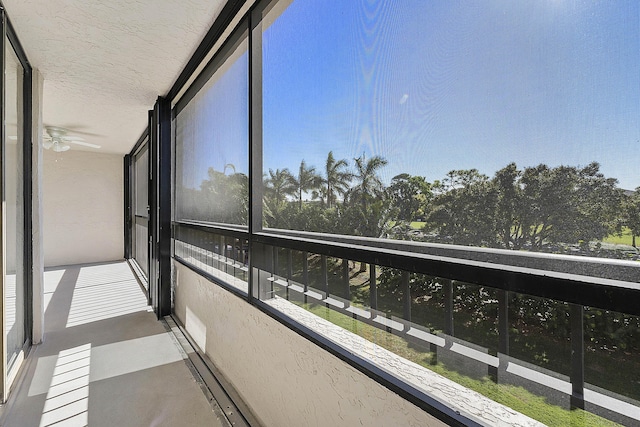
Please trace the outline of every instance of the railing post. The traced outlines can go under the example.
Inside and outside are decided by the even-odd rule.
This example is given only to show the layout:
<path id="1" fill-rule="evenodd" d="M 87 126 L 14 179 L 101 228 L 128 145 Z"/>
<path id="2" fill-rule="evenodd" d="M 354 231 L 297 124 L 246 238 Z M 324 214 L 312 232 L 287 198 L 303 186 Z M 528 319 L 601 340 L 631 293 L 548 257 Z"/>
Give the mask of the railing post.
<path id="1" fill-rule="evenodd" d="M 444 313 L 445 311 L 444 333 L 451 336 L 454 336 L 453 308 L 453 280 L 445 280 L 443 288 L 444 294 Z"/>
<path id="2" fill-rule="evenodd" d="M 308 252 L 304 251 L 303 254 L 303 274 L 304 296 L 304 301 L 306 304 L 308 300 L 307 298 L 308 284 L 309 280 L 308 267 Z"/>
<path id="3" fill-rule="evenodd" d="M 570 304 L 571 338 L 571 376 L 572 392 L 570 400 L 571 409 L 584 409 L 584 320 L 584 308 L 582 305 Z"/>
<path id="4" fill-rule="evenodd" d="M 342 263 L 343 282 L 344 286 L 344 296 L 347 301 L 350 301 L 351 299 L 350 287 L 349 274 L 348 260 L 343 258 Z"/>
<path id="5" fill-rule="evenodd" d="M 287 279 L 289 282 L 292 278 L 293 274 L 293 262 L 292 251 L 291 249 L 287 249 Z"/>
<path id="6" fill-rule="evenodd" d="M 258 276 L 258 294 L 260 300 L 265 300 L 273 298 L 273 291 L 274 289 L 273 282 L 268 279 L 273 277 L 273 264 L 274 258 L 273 253 L 276 249 L 272 246 L 255 245 L 254 249 L 260 248 L 261 250 L 256 250 L 251 256 L 255 257 L 252 263 L 254 268 L 259 265 Z"/>
<path id="7" fill-rule="evenodd" d="M 287 259 L 287 275 L 286 280 L 287 278 L 287 284 L 289 285 L 292 279 L 292 269 L 293 271 L 292 262 L 292 250 L 289 248 L 286 249 Z M 286 299 L 289 300 L 290 298 L 290 290 L 288 286 L 287 285 L 286 292 Z"/>
<path id="8" fill-rule="evenodd" d="M 279 252 L 277 247 L 273 247 L 272 256 L 273 263 L 272 268 L 272 276 L 274 276 L 278 275 L 279 265 L 279 256 L 278 252 Z"/>
<path id="9" fill-rule="evenodd" d="M 510 292 L 501 289 L 498 293 L 498 322 L 499 342 L 498 351 L 503 354 L 509 355 L 509 320 L 508 316 Z"/>
<path id="10" fill-rule="evenodd" d="M 327 258 L 325 255 L 321 255 L 321 291 L 325 293 L 325 297 L 326 299 L 329 295 L 328 282 L 328 277 Z"/>
<path id="11" fill-rule="evenodd" d="M 378 307 L 377 304 L 377 285 L 376 272 L 376 268 L 375 264 L 369 264 L 370 274 L 370 308 L 376 311 Z"/>
<path id="12" fill-rule="evenodd" d="M 509 320 L 508 316 L 509 304 L 509 298 L 510 294 L 509 291 L 503 290 L 498 290 L 498 312 L 497 316 L 498 326 L 498 353 L 508 355 L 509 353 Z M 501 366 L 495 367 L 490 365 L 488 368 L 489 376 L 494 382 L 498 382 L 498 376 Z M 502 364 L 503 360 L 500 360 L 500 364 Z"/>
<path id="13" fill-rule="evenodd" d="M 405 320 L 411 322 L 411 305 L 410 282 L 410 276 L 408 271 L 402 271 L 401 276 L 403 295 L 404 304 L 403 311 L 403 316 Z"/>

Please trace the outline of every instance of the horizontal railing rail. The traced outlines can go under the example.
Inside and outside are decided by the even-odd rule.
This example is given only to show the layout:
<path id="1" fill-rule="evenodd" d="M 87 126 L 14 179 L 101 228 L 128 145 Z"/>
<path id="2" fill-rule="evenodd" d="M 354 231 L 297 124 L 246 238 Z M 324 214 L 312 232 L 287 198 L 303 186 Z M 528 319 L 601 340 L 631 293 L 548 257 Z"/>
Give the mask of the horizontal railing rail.
<path id="1" fill-rule="evenodd" d="M 174 221 L 174 237 L 179 238 L 180 230 L 193 229 L 301 251 L 307 251 L 329 256 L 388 267 L 481 285 L 488 287 L 634 315 L 640 315 L 640 266 L 640 262 L 566 255 L 533 253 L 518 251 L 381 239 L 270 229 L 250 235 L 247 229 L 239 226 L 192 221 Z"/>
<path id="2" fill-rule="evenodd" d="M 248 239 L 249 235 L 248 228 L 244 226 L 232 224 L 208 222 L 192 220 L 173 221 L 174 236 L 181 228 L 186 229 L 190 229 L 216 233 L 232 237 Z"/>

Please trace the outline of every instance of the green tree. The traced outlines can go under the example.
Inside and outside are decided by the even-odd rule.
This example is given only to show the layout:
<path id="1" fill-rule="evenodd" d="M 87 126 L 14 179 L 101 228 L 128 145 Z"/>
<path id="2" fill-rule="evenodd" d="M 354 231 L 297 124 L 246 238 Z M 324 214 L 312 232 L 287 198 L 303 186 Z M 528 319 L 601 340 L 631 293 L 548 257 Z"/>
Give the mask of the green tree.
<path id="1" fill-rule="evenodd" d="M 332 150 L 328 154 L 325 166 L 325 178 L 321 179 L 324 186 L 322 190 L 327 208 L 332 208 L 337 201 L 337 196 L 344 196 L 348 189 L 353 176 L 347 169 L 348 167 L 348 163 L 346 159 L 343 159 L 336 161 L 333 155 Z"/>
<path id="2" fill-rule="evenodd" d="M 640 187 L 637 187 L 633 193 L 624 197 L 624 225 L 630 229 L 632 237 L 632 246 L 636 247 L 636 236 L 640 236 Z"/>
<path id="3" fill-rule="evenodd" d="M 311 191 L 318 188 L 321 184 L 321 177 L 316 172 L 315 167 L 308 167 L 303 159 L 299 168 L 298 177 L 291 177 L 291 183 L 295 188 L 297 193 L 299 204 L 299 209 L 302 210 L 303 193 Z"/>
<path id="4" fill-rule="evenodd" d="M 588 251 L 589 241 L 602 239 L 616 230 L 620 226 L 619 213 L 622 208 L 622 191 L 616 188 L 617 180 L 603 176 L 599 171 L 599 164 L 594 162 L 583 168 L 564 166 L 552 168 L 542 164 L 524 169 L 520 182 L 523 198 L 519 220 L 533 251 L 542 250 L 544 245 L 548 243 L 582 244 L 583 248 Z"/>
<path id="5" fill-rule="evenodd" d="M 426 181 L 425 177 L 419 176 L 413 176 L 406 173 L 397 175 L 393 178 L 387 192 L 393 207 L 397 209 L 397 220 L 410 222 L 426 215 L 428 210 L 429 203 L 433 197 L 431 190 L 431 185 Z"/>
<path id="6" fill-rule="evenodd" d="M 519 184 L 519 180 L 521 173 L 514 162 L 510 164 L 496 172 L 492 182 L 496 188 L 497 194 L 495 219 L 497 236 L 502 245 L 506 248 L 520 249 L 523 243 L 524 236 L 524 232 L 519 215 L 522 211 L 522 191 Z"/>
<path id="7" fill-rule="evenodd" d="M 208 179 L 202 181 L 200 187 L 200 197 L 193 201 L 200 206 L 196 209 L 201 216 L 198 220 L 238 224 L 247 224 L 248 218 L 248 176 L 242 173 L 235 173 L 228 175 L 211 167 L 208 170 Z"/>
<path id="8" fill-rule="evenodd" d="M 289 219 L 285 214 L 287 196 L 294 196 L 296 193 L 296 189 L 293 183 L 293 176 L 286 167 L 285 169 L 270 169 L 264 180 L 263 211 L 263 221 L 265 226 L 276 228 L 290 228 Z"/>
<path id="9" fill-rule="evenodd" d="M 369 205 L 374 199 L 381 198 L 384 192 L 384 186 L 378 174 L 380 169 L 387 165 L 387 160 L 379 156 L 375 156 L 367 161 L 364 155 L 354 159 L 356 168 L 355 177 L 357 184 L 351 189 L 350 196 L 351 203 L 358 203 L 362 206 L 362 211 L 366 213 Z"/>
<path id="10" fill-rule="evenodd" d="M 296 190 L 296 189 L 293 183 L 294 180 L 292 175 L 289 170 L 286 168 L 281 170 L 279 169 L 274 170 L 269 168 L 268 176 L 265 181 L 265 191 L 267 196 L 272 198 L 275 205 L 282 205 L 286 199 L 286 196 L 294 195 Z"/>
<path id="11" fill-rule="evenodd" d="M 622 190 L 617 187 L 618 181 L 614 178 L 606 178 L 599 170 L 600 166 L 596 161 L 578 170 L 578 183 L 575 189 L 575 200 L 578 207 L 577 209 L 578 217 L 576 223 L 576 234 L 575 238 L 579 241 L 587 242 L 595 240 L 601 240 L 614 233 L 621 231 L 624 194 Z"/>
<path id="12" fill-rule="evenodd" d="M 457 244 L 483 246 L 495 246 L 496 227 L 495 222 L 495 213 L 497 201 L 497 192 L 487 176 L 479 173 L 477 169 L 450 171 L 442 182 L 435 182 L 433 188 L 436 195 L 433 202 L 434 208 L 428 218 L 428 224 L 438 232 L 440 240 Z"/>

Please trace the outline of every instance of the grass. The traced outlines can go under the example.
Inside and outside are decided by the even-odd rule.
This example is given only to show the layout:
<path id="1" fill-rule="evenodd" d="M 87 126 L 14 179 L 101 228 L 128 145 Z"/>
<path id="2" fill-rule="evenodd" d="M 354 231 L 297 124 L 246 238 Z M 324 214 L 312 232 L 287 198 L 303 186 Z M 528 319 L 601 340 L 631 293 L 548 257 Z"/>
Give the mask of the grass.
<path id="1" fill-rule="evenodd" d="M 632 244 L 632 239 L 631 230 L 624 226 L 621 235 L 613 234 L 603 239 L 603 242 L 613 244 L 621 244 L 631 246 Z M 410 227 L 415 230 L 423 230 L 426 224 L 427 223 L 419 221 L 415 221 L 410 223 Z M 637 244 L 640 243 L 640 238 L 636 238 Z"/>
<path id="2" fill-rule="evenodd" d="M 632 238 L 631 231 L 628 227 L 624 227 L 621 234 L 617 235 L 613 234 L 603 239 L 603 242 L 613 244 L 622 244 L 632 246 Z M 640 238 L 636 238 L 636 244 L 640 243 Z"/>
<path id="3" fill-rule="evenodd" d="M 604 426 L 618 426 L 618 424 L 583 410 L 568 410 L 547 402 L 545 398 L 534 394 L 521 387 L 505 384 L 497 384 L 486 377 L 482 379 L 475 379 L 461 374 L 440 363 L 431 365 L 432 353 L 423 350 L 401 337 L 396 336 L 320 305 L 299 303 L 302 307 L 318 316 L 383 347 L 404 358 L 414 362 L 443 376 L 465 387 L 475 391 L 489 398 L 550 426 L 560 426 L 573 425 L 589 427 Z"/>

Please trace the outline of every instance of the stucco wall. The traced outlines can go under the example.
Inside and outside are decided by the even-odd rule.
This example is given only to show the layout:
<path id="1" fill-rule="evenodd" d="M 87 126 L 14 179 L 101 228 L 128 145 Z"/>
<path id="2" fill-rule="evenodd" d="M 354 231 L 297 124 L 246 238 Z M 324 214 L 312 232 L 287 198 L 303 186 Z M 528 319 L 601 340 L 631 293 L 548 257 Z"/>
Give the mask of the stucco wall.
<path id="1" fill-rule="evenodd" d="M 175 263 L 175 313 L 195 340 L 237 390 L 264 426 L 290 427 L 311 426 L 439 426 L 444 425 L 419 408 L 395 394 L 331 354 L 325 351 L 240 299 L 180 264 Z"/>
<path id="2" fill-rule="evenodd" d="M 52 266 L 118 260 L 123 258 L 123 161 L 121 155 L 80 151 L 72 149 L 63 153 L 56 153 L 50 150 L 44 150 L 43 183 L 44 250 L 45 267 Z"/>

